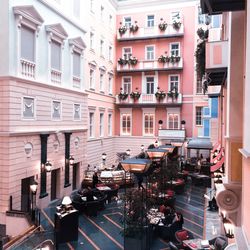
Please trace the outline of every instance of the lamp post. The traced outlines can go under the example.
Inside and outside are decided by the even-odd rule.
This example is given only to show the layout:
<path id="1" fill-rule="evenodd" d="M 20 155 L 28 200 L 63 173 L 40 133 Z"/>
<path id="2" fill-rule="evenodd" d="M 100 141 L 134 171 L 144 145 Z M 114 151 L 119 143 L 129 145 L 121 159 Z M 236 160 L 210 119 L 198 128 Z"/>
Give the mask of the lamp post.
<path id="1" fill-rule="evenodd" d="M 31 217 L 32 221 L 35 221 L 35 215 L 36 199 L 36 195 L 38 183 L 33 179 L 31 183 L 30 183 L 31 199 Z"/>
<path id="2" fill-rule="evenodd" d="M 141 145 L 141 151 L 143 154 L 144 150 L 144 145 Z"/>
<path id="3" fill-rule="evenodd" d="M 103 165 L 105 166 L 106 162 L 107 154 L 105 153 L 103 153 L 102 156 Z"/>
<path id="4" fill-rule="evenodd" d="M 130 149 L 129 149 L 126 150 L 126 154 L 129 158 L 131 151 Z"/>

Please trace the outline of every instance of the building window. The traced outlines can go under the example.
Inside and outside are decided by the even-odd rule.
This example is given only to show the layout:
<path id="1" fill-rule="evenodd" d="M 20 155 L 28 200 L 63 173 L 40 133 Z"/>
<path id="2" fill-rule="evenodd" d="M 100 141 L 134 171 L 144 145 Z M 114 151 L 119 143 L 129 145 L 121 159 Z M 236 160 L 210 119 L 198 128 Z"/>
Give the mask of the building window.
<path id="1" fill-rule="evenodd" d="M 154 60 L 154 56 L 155 52 L 154 54 L 154 48 L 156 47 L 152 46 L 146 46 L 146 60 Z"/>
<path id="2" fill-rule="evenodd" d="M 154 131 L 154 114 L 144 114 L 144 135 L 153 135 Z"/>
<path id="3" fill-rule="evenodd" d="M 111 136 L 112 136 L 112 114 L 108 114 L 108 135 Z"/>
<path id="4" fill-rule="evenodd" d="M 93 69 L 90 69 L 90 89 L 95 89 L 95 80 L 94 76 L 95 72 Z"/>
<path id="5" fill-rule="evenodd" d="M 203 92 L 202 80 L 197 80 L 196 85 L 196 93 L 198 94 L 202 94 Z"/>
<path id="6" fill-rule="evenodd" d="M 104 56 L 104 52 L 103 49 L 104 45 L 104 41 L 102 40 L 100 40 L 100 55 L 103 56 Z"/>
<path id="7" fill-rule="evenodd" d="M 54 70 L 61 71 L 61 44 L 53 40 L 51 42 L 51 68 Z"/>
<path id="8" fill-rule="evenodd" d="M 113 77 L 110 76 L 109 79 L 108 86 L 109 94 L 112 95 L 113 93 L 112 94 L 113 90 L 112 92 L 113 86 Z"/>
<path id="9" fill-rule="evenodd" d="M 202 125 L 202 107 L 196 107 L 196 125 Z"/>
<path id="10" fill-rule="evenodd" d="M 124 135 L 130 135 L 131 133 L 131 114 L 122 114 L 121 116 L 122 126 L 121 124 L 122 129 L 121 134 Z"/>
<path id="11" fill-rule="evenodd" d="M 168 114 L 168 129 L 179 129 L 179 114 Z"/>
<path id="12" fill-rule="evenodd" d="M 31 62 L 35 62 L 35 31 L 25 26 L 22 26 L 21 29 L 21 59 L 24 59 Z"/>
<path id="13" fill-rule="evenodd" d="M 90 32 L 90 49 L 94 49 L 94 33 L 92 32 Z"/>
<path id="14" fill-rule="evenodd" d="M 154 77 L 146 77 L 146 94 L 154 94 Z"/>
<path id="15" fill-rule="evenodd" d="M 132 78 L 130 77 L 123 77 L 123 89 L 124 93 L 131 93 L 132 85 L 131 87 L 132 83 Z"/>
<path id="16" fill-rule="evenodd" d="M 147 27 L 154 27 L 154 15 L 148 15 L 147 18 Z"/>
<path id="17" fill-rule="evenodd" d="M 35 118 L 35 102 L 34 98 L 28 97 L 23 97 L 23 110 L 22 114 L 23 118 L 27 119 L 31 119 Z"/>
<path id="18" fill-rule="evenodd" d="M 101 13 L 101 20 L 103 20 L 104 12 L 104 8 L 105 7 L 101 6 L 100 15 Z"/>
<path id="19" fill-rule="evenodd" d="M 179 43 L 172 43 L 170 46 L 171 56 L 180 56 L 180 54 Z"/>
<path id="20" fill-rule="evenodd" d="M 89 137 L 94 137 L 94 114 L 95 113 L 91 112 L 89 114 Z"/>
<path id="21" fill-rule="evenodd" d="M 123 58 L 125 59 L 129 59 L 132 55 L 132 48 L 130 47 L 127 47 L 123 48 Z"/>
<path id="22" fill-rule="evenodd" d="M 81 60 L 81 55 L 78 53 L 74 51 L 73 56 L 73 77 L 75 77 L 80 78 Z"/>
<path id="23" fill-rule="evenodd" d="M 74 104 L 74 120 L 80 120 L 81 118 L 81 108 L 80 104 Z"/>
<path id="24" fill-rule="evenodd" d="M 201 7 L 198 7 L 198 24 L 205 24 L 206 18 L 205 19 L 205 14 L 202 14 L 202 10 Z"/>
<path id="25" fill-rule="evenodd" d="M 109 61 L 112 61 L 112 53 L 113 55 L 112 50 L 112 46 L 109 46 L 109 52 L 108 57 Z"/>
<path id="26" fill-rule="evenodd" d="M 172 12 L 171 15 L 172 22 L 176 21 L 177 22 L 181 21 L 180 20 L 180 12 L 176 11 L 178 12 Z"/>
<path id="27" fill-rule="evenodd" d="M 213 28 L 220 28 L 221 26 L 221 15 L 212 15 L 211 26 Z"/>
<path id="28" fill-rule="evenodd" d="M 103 128 L 104 124 L 104 114 L 102 113 L 100 113 L 100 132 L 99 130 L 100 134 L 100 137 L 103 137 L 104 133 L 104 126 Z"/>
<path id="29" fill-rule="evenodd" d="M 132 17 L 124 17 L 124 24 L 126 27 L 130 27 L 132 25 L 131 18 Z"/>
<path id="30" fill-rule="evenodd" d="M 73 5 L 73 15 L 77 18 L 79 19 L 80 17 L 80 8 L 81 10 L 80 0 L 74 0 Z"/>
<path id="31" fill-rule="evenodd" d="M 176 92 L 179 92 L 179 77 L 178 75 L 172 76 L 174 75 L 170 76 L 170 78 L 169 91 L 174 90 L 176 90 Z"/>
<path id="32" fill-rule="evenodd" d="M 94 0 L 90 0 L 90 11 L 94 13 Z"/>
<path id="33" fill-rule="evenodd" d="M 102 73 L 100 73 L 100 92 L 104 92 L 104 74 Z"/>
<path id="34" fill-rule="evenodd" d="M 52 119 L 55 120 L 60 120 L 61 118 L 61 102 L 57 101 L 53 101 L 52 104 Z"/>

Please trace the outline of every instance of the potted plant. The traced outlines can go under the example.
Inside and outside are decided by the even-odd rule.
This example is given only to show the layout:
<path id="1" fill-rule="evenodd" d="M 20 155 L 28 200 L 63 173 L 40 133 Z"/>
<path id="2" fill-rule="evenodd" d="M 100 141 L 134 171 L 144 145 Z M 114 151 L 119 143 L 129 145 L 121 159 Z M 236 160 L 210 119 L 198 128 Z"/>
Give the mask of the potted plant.
<path id="1" fill-rule="evenodd" d="M 118 95 L 119 100 L 126 100 L 128 96 L 128 93 L 123 92 L 123 90 L 124 89 L 120 88 L 120 93 Z"/>
<path id="2" fill-rule="evenodd" d="M 158 26 L 161 31 L 165 31 L 168 25 L 167 24 L 163 19 L 162 17 L 160 20 L 160 22 Z"/>
<path id="3" fill-rule="evenodd" d="M 119 64 L 122 65 L 126 65 L 128 62 L 128 60 L 121 58 L 119 58 L 118 61 Z"/>
<path id="4" fill-rule="evenodd" d="M 130 28 L 130 32 L 134 33 L 137 32 L 139 28 L 137 24 L 137 21 L 135 21 L 135 24 L 131 25 Z"/>
<path id="5" fill-rule="evenodd" d="M 138 90 L 138 88 L 136 88 L 136 91 L 130 93 L 130 97 L 135 100 L 138 100 L 139 99 L 141 94 Z"/>
<path id="6" fill-rule="evenodd" d="M 167 56 L 162 55 L 158 58 L 158 62 L 165 63 L 169 62 L 170 60 L 170 58 L 166 55 Z"/>
<path id="7" fill-rule="evenodd" d="M 159 100 L 163 99 L 167 96 L 166 95 L 165 91 L 160 90 L 159 86 L 157 89 L 157 92 L 155 94 L 156 99 Z"/>
<path id="8" fill-rule="evenodd" d="M 175 98 L 176 100 L 179 94 L 178 91 L 176 87 L 173 88 L 167 93 L 168 97 Z"/>
<path id="9" fill-rule="evenodd" d="M 179 30 L 181 26 L 181 22 L 178 20 L 174 20 L 172 24 L 172 25 L 175 30 Z"/>
<path id="10" fill-rule="evenodd" d="M 174 64 L 175 63 L 179 62 L 180 60 L 180 56 L 171 55 L 169 58 L 169 61 Z"/>
<path id="11" fill-rule="evenodd" d="M 128 61 L 129 64 L 132 65 L 136 65 L 138 61 L 139 60 L 135 57 L 131 56 L 130 57 Z"/>
<path id="12" fill-rule="evenodd" d="M 123 26 L 121 21 L 120 24 L 119 31 L 120 35 L 123 35 L 127 30 L 127 28 L 124 24 Z"/>

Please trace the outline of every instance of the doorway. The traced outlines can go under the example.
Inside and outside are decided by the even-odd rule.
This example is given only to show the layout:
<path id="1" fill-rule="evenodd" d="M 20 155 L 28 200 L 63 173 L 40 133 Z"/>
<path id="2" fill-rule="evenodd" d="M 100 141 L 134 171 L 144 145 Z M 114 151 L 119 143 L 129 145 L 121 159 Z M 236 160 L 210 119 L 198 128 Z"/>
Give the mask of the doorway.
<path id="1" fill-rule="evenodd" d="M 74 190 L 78 188 L 79 188 L 80 172 L 80 164 L 79 162 L 74 164 L 73 165 L 73 170 L 72 179 L 73 177 L 72 182 L 72 189 Z"/>
<path id="2" fill-rule="evenodd" d="M 32 177 L 25 178 L 21 180 L 21 211 L 26 212 L 30 212 L 31 206 L 30 188 L 30 184 L 33 182 L 34 178 L 34 176 L 30 176 Z"/>
<path id="3" fill-rule="evenodd" d="M 60 169 L 56 169 L 51 171 L 51 201 L 52 201 L 58 198 L 59 184 L 60 173 Z"/>

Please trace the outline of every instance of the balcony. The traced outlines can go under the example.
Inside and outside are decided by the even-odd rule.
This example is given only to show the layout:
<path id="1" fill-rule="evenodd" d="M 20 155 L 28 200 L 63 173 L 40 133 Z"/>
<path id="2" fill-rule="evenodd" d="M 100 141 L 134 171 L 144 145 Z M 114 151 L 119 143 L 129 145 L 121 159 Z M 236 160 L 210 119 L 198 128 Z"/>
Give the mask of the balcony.
<path id="1" fill-rule="evenodd" d="M 185 139 L 185 129 L 159 129 L 158 132 L 158 136 L 160 140 L 173 140 L 184 141 Z"/>
<path id="2" fill-rule="evenodd" d="M 206 43 L 206 71 L 208 75 L 208 84 L 211 85 L 223 85 L 226 79 L 227 74 L 228 60 L 228 41 L 212 41 Z"/>
<path id="3" fill-rule="evenodd" d="M 143 71 L 143 72 L 147 71 L 151 71 L 153 70 L 157 71 L 176 70 L 182 70 L 183 68 L 183 60 L 181 57 L 179 62 L 168 62 L 164 63 L 160 62 L 157 60 L 144 60 L 138 61 L 135 65 L 127 64 L 123 65 L 117 64 L 117 72 L 139 72 Z"/>
<path id="4" fill-rule="evenodd" d="M 180 37 L 184 35 L 184 26 L 182 23 L 178 29 L 174 28 L 172 24 L 168 24 L 165 30 L 160 30 L 159 26 L 149 27 L 138 27 L 138 30 L 135 32 L 131 32 L 129 28 L 122 34 L 121 34 L 118 29 L 117 34 L 117 40 L 120 41 L 125 41 L 140 40 L 153 39 L 157 38 L 157 39 L 161 38 L 176 37 Z"/>
<path id="5" fill-rule="evenodd" d="M 177 98 L 171 97 L 166 96 L 165 98 L 158 100 L 155 96 L 155 94 L 141 94 L 140 98 L 137 100 L 135 100 L 128 95 L 128 96 L 125 100 L 121 100 L 116 94 L 116 104 L 120 105 L 129 106 L 138 106 L 145 105 L 145 106 L 149 105 L 170 106 L 177 106 L 182 104 L 182 94 L 179 93 Z"/>

